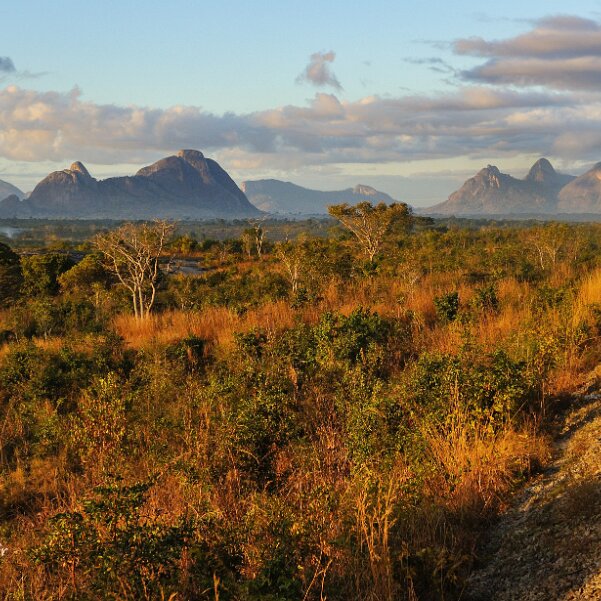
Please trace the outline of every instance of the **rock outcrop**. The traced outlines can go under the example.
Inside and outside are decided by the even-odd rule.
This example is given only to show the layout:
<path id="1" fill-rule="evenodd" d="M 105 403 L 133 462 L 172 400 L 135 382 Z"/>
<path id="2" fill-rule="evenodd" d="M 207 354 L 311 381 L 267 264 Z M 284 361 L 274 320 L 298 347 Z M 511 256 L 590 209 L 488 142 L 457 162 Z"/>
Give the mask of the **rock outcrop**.
<path id="1" fill-rule="evenodd" d="M 193 219 L 217 217 L 228 218 L 247 217 L 260 214 L 225 171 L 215 161 L 205 158 L 201 152 L 194 150 L 181 150 L 176 155 L 167 157 L 139 170 L 134 176 L 117 177 L 100 180 L 94 179 L 82 163 L 74 162 L 69 169 L 52 173 L 39 183 L 28 198 L 17 205 L 13 202 L 0 201 L 0 217 L 76 218 L 81 219 L 103 218 L 114 219 L 143 219 L 156 218 L 179 219 Z"/>
<path id="2" fill-rule="evenodd" d="M 567 414 L 556 418 L 555 428 L 554 457 L 551 463 L 517 495 L 512 505 L 486 533 L 478 551 L 479 561 L 468 581 L 461 598 L 467 601 L 540 601 L 544 600 L 581 601 L 598 601 L 601 597 L 601 395 L 598 384 L 598 374 L 594 373 L 591 385 L 573 395 Z"/>
<path id="3" fill-rule="evenodd" d="M 488 165 L 475 176 L 467 180 L 460 189 L 449 196 L 448 200 L 429 209 L 430 213 L 461 215 L 547 214 L 557 212 L 559 191 L 575 177 L 558 173 L 547 159 L 541 158 L 533 165 L 524 179 L 518 179 L 502 172 L 495 166 Z"/>

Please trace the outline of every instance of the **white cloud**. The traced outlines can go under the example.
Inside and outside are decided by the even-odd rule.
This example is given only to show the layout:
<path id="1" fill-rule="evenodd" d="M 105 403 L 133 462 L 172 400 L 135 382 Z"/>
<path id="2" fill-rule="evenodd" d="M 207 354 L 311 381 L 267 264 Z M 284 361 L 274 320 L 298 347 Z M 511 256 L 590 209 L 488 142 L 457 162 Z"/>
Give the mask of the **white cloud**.
<path id="1" fill-rule="evenodd" d="M 366 97 L 355 102 L 340 101 L 335 95 L 318 93 L 306 106 L 290 105 L 253 113 L 216 115 L 195 107 L 177 106 L 165 109 L 99 104 L 83 100 L 79 89 L 67 93 L 39 92 L 10 86 L 0 91 L 0 156 L 14 160 L 39 161 L 80 160 L 105 164 L 144 162 L 183 147 L 191 147 L 222 155 L 227 152 L 239 165 L 276 164 L 288 165 L 386 162 L 466 155 L 490 155 L 493 150 L 505 154 L 529 152 L 545 154 L 554 150 L 567 128 L 592 132 L 601 131 L 601 96 L 496 90 L 486 87 L 466 87 L 452 94 L 435 96 L 403 96 L 396 98 Z M 574 155 L 592 153 L 593 149 L 585 146 L 580 154 L 576 146 L 569 150 Z"/>

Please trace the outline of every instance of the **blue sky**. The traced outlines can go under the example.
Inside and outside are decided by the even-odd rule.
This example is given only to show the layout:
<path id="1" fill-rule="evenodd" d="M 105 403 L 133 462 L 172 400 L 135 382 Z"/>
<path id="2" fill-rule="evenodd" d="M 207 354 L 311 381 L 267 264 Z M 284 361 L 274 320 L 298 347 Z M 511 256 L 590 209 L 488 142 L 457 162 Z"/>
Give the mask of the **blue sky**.
<path id="1" fill-rule="evenodd" d="M 590 135 L 600 130 L 594 74 L 598 52 L 595 26 L 601 21 L 601 1 L 558 2 L 554 0 L 489 4 L 475 1 L 413 3 L 388 0 L 365 2 L 275 0 L 206 2 L 188 0 L 75 2 L 22 0 L 0 6 L 0 56 L 11 61 L 0 64 L 0 178 L 29 190 L 49 170 L 62 168 L 78 158 L 98 177 L 131 172 L 143 164 L 177 150 L 176 144 L 196 147 L 219 160 L 237 180 L 276 177 L 324 189 L 369 183 L 413 204 L 430 204 L 444 199 L 467 174 L 493 160 L 504 170 L 521 174 L 539 154 L 549 154 L 562 168 L 581 170 L 596 159 L 597 138 Z M 562 53 L 542 53 L 531 45 L 515 59 L 516 36 L 525 35 L 528 43 L 541 37 L 549 33 L 550 47 L 561 39 Z M 587 134 L 588 142 L 582 147 L 559 130 L 559 121 Z M 591 48 L 579 47 L 579 31 L 591 32 Z M 547 78 L 524 74 L 533 64 L 538 73 L 565 73 Z M 567 76 L 577 60 L 583 76 L 576 81 Z M 588 117 L 571 123 L 575 110 Z M 481 45 L 468 41 L 475 36 L 482 38 Z M 514 126 L 525 122 L 523 134 Z M 575 25 L 565 17 L 581 19 Z"/>

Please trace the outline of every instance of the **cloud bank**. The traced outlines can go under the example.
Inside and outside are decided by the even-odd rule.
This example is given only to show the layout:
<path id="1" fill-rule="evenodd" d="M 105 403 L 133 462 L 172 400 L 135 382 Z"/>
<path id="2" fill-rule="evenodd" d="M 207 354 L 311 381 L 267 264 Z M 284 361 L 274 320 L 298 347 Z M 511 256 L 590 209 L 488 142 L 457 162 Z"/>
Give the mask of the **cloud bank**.
<path id="1" fill-rule="evenodd" d="M 317 93 L 307 106 L 291 105 L 253 113 L 216 115 L 196 107 L 176 106 L 166 109 L 130 106 L 105 105 L 84 101 L 78 88 L 68 93 L 40 92 L 10 86 L 0 91 L 0 156 L 17 160 L 69 160 L 75 156 L 92 162 L 109 164 L 141 160 L 182 147 L 194 147 L 209 151 L 228 151 L 241 165 L 258 163 L 293 165 L 339 163 L 369 163 L 457 156 L 538 152 L 552 154 L 559 151 L 578 156 L 595 151 L 595 131 L 601 139 L 601 97 L 582 99 L 568 94 L 549 94 L 492 89 L 487 87 L 466 87 L 452 94 L 436 96 L 406 96 L 394 99 L 371 96 L 352 102 L 344 102 L 332 94 Z M 585 131 L 592 141 L 573 145 L 567 131 L 576 136 Z"/>
<path id="2" fill-rule="evenodd" d="M 501 85 L 530 86 L 544 86 L 552 89 L 569 90 L 575 89 L 597 91 L 601 82 L 601 25 L 595 21 L 571 16 L 556 16 L 539 20 L 529 32 L 506 40 L 488 41 L 478 37 L 456 40 L 453 45 L 454 53 L 488 59 L 486 62 L 461 74 L 464 79 L 473 82 Z"/>
<path id="3" fill-rule="evenodd" d="M 320 169 L 338 165 L 363 163 L 367 164 L 462 157 L 508 157 L 531 153 L 581 162 L 601 160 L 601 24 L 577 17 L 557 16 L 536 21 L 528 32 L 506 40 L 458 39 L 451 45 L 455 53 L 483 60 L 481 64 L 458 75 L 462 83 L 451 92 L 434 95 L 368 96 L 351 102 L 340 97 L 340 84 L 329 68 L 335 57 L 334 52 L 316 53 L 301 76 L 303 81 L 336 88 L 336 93 L 317 92 L 307 104 L 281 106 L 250 113 L 212 113 L 195 106 L 174 106 L 166 109 L 97 103 L 85 100 L 78 88 L 66 93 L 52 91 L 42 92 L 10 86 L 0 90 L 0 156 L 11 160 L 34 161 L 70 161 L 74 159 L 103 164 L 140 163 L 183 147 L 199 148 L 218 157 L 229 168 L 250 171 L 264 169 L 290 170 L 310 166 Z M 427 67 L 447 69 L 447 63 L 435 58 L 412 60 Z"/>

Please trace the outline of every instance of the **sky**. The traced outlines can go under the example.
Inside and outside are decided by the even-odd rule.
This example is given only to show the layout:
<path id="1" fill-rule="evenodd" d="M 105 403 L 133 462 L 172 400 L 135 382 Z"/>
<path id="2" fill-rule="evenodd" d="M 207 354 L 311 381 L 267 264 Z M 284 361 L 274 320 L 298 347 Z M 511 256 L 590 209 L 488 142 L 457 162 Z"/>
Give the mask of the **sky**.
<path id="1" fill-rule="evenodd" d="M 138 168 L 184 148 L 196 148 L 220 162 L 237 182 L 272 177 L 319 189 L 341 189 L 363 182 L 414 206 L 427 206 L 441 201 L 479 169 L 489 164 L 521 177 L 535 160 L 546 155 L 560 170 L 579 174 L 601 159 L 601 0 L 505 2 L 493 4 L 470 0 L 409 2 L 404 0 L 274 0 L 206 2 L 202 0 L 108 0 L 89 2 L 22 0 L 0 3 L 0 178 L 28 191 L 45 175 L 80 159 L 97 178 L 134 173 Z"/>

